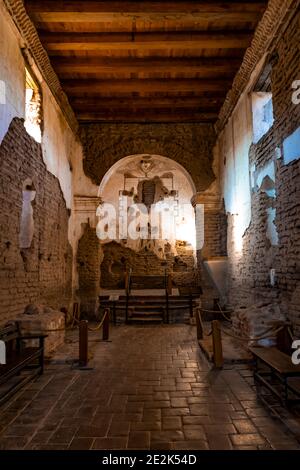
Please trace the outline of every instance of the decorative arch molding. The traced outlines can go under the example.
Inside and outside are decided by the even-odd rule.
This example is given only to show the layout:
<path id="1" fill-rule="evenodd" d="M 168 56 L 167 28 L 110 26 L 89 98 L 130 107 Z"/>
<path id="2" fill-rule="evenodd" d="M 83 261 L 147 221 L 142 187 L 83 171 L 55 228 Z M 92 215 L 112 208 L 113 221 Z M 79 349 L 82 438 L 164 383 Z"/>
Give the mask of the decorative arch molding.
<path id="1" fill-rule="evenodd" d="M 202 191 L 208 188 L 215 178 L 212 168 L 213 154 L 212 150 L 215 142 L 215 133 L 212 125 L 202 124 L 162 124 L 158 125 L 152 124 L 133 124 L 129 125 L 115 124 L 92 124 L 81 127 L 81 138 L 84 150 L 84 156 L 83 167 L 86 174 L 98 186 L 109 169 L 126 155 L 148 154 L 153 155 L 163 155 L 180 164 L 191 177 L 195 185 L 196 191 Z"/>
<path id="2" fill-rule="evenodd" d="M 149 157 L 149 159 L 154 160 L 154 168 L 157 161 L 166 165 L 166 171 L 169 169 L 168 164 L 174 168 L 171 169 L 181 173 L 186 179 L 186 184 L 190 187 L 193 194 L 193 196 L 196 192 L 195 184 L 192 177 L 186 170 L 183 166 L 176 161 L 169 158 L 165 156 L 160 155 L 140 154 L 135 155 L 129 155 L 124 157 L 120 159 L 107 171 L 102 179 L 99 187 L 98 196 L 100 199 L 102 196 L 102 194 L 105 190 L 106 185 L 108 182 L 119 169 L 125 167 L 131 163 L 136 163 L 145 157 Z"/>

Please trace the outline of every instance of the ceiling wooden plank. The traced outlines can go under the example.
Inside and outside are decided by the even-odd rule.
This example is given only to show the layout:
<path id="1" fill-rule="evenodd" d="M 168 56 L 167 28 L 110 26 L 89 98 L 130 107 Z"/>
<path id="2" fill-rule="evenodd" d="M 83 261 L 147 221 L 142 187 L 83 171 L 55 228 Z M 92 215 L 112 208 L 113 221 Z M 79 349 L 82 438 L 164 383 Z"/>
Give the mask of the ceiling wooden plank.
<path id="1" fill-rule="evenodd" d="M 80 50 L 80 51 L 105 50 L 147 51 L 152 50 L 185 49 L 236 49 L 247 48 L 251 41 L 251 35 L 249 32 L 227 33 L 210 33 L 210 34 L 194 32 L 186 33 L 176 32 L 170 33 L 137 33 L 133 36 L 128 33 L 101 33 L 97 34 L 91 33 L 74 34 L 68 33 L 52 33 L 40 34 L 41 40 L 47 50 L 51 51 Z"/>
<path id="2" fill-rule="evenodd" d="M 221 91 L 228 89 L 232 81 L 228 80 L 210 80 L 188 79 L 170 79 L 166 80 L 156 79 L 128 79 L 126 80 L 63 80 L 62 85 L 65 91 L 71 95 L 76 95 L 84 93 L 88 94 L 107 93 L 133 93 L 137 92 L 141 93 L 148 92 L 154 93 L 158 92 L 162 92 L 166 93 L 171 92 L 198 92 Z"/>
<path id="3" fill-rule="evenodd" d="M 100 73 L 151 73 L 155 72 L 164 73 L 216 73 L 214 74 L 230 73 L 234 74 L 240 65 L 240 60 L 235 58 L 224 59 L 222 58 L 218 60 L 201 58 L 197 59 L 175 59 L 177 58 L 160 59 L 154 58 L 149 60 L 145 58 L 144 60 L 130 58 L 118 60 L 103 58 L 65 58 L 63 60 L 54 56 L 52 59 L 52 63 L 57 73 L 62 75 L 70 73 Z"/>
<path id="4" fill-rule="evenodd" d="M 26 8 L 30 11 L 53 11 L 102 12 L 144 12 L 190 12 L 212 11 L 220 13 L 226 13 L 232 11 L 260 11 L 266 6 L 267 0 L 231 0 L 223 1 L 213 0 L 209 1 L 205 0 L 196 1 L 180 0 L 149 1 L 145 0 L 142 2 L 139 0 L 123 1 L 71 0 L 25 0 Z"/>
<path id="5" fill-rule="evenodd" d="M 143 21 L 157 21 L 165 18 L 168 19 L 174 19 L 179 16 L 178 19 L 186 21 L 202 22 L 214 22 L 243 23 L 247 22 L 251 23 L 257 21 L 259 17 L 259 13 L 255 11 L 251 12 L 247 11 L 229 12 L 223 14 L 212 12 L 203 12 L 174 14 L 166 13 L 154 14 L 156 13 L 143 13 L 143 14 L 136 12 L 131 14 L 129 13 L 113 13 L 85 12 L 81 13 L 75 12 L 54 12 L 43 12 L 33 13 L 30 15 L 36 24 L 40 26 L 45 24 L 56 23 L 72 24 L 91 23 L 111 23 L 115 22 L 124 23 L 131 19 Z"/>
<path id="6" fill-rule="evenodd" d="M 75 110 L 94 110 L 98 107 L 102 109 L 137 109 L 141 108 L 152 109 L 169 107 L 170 109 L 175 108 L 218 108 L 223 102 L 225 94 L 217 94 L 210 98 L 203 97 L 172 97 L 174 98 L 166 97 L 138 98 L 134 97 L 120 98 L 103 98 L 105 97 L 92 98 L 88 97 L 84 98 L 71 97 L 70 103 Z"/>
<path id="7" fill-rule="evenodd" d="M 235 1 L 185 1 L 181 0 L 165 1 L 142 1 L 138 0 L 134 1 L 91 1 L 87 0 L 83 1 L 77 0 L 70 1 L 54 0 L 25 0 L 26 9 L 31 13 L 44 13 L 48 12 L 63 13 L 67 12 L 84 13 L 115 13 L 119 15 L 126 14 L 130 15 L 159 14 L 165 14 L 170 15 L 184 13 L 200 14 L 207 13 L 215 13 L 227 15 L 233 12 L 254 12 L 261 13 L 266 6 L 267 1 L 260 0 L 252 1 L 247 0 Z"/>

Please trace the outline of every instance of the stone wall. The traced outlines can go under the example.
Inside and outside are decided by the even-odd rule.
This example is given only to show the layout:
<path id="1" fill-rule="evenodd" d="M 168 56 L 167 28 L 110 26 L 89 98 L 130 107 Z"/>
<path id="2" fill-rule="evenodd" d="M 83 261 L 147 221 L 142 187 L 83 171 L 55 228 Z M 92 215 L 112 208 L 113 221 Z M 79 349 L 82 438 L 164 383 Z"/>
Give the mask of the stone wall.
<path id="1" fill-rule="evenodd" d="M 236 214 L 230 212 L 228 220 L 228 251 L 230 262 L 230 282 L 229 301 L 236 305 L 248 305 L 261 300 L 280 303 L 283 311 L 293 322 L 296 332 L 300 332 L 300 298 L 299 294 L 300 262 L 300 150 L 288 164 L 286 160 L 285 139 L 293 133 L 300 125 L 300 105 L 292 102 L 292 83 L 300 78 L 300 55 L 299 51 L 300 31 L 300 13 L 293 20 L 280 39 L 273 54 L 271 81 L 273 97 L 274 121 L 273 126 L 256 144 L 252 144 L 248 155 L 251 174 L 264 174 L 266 168 L 271 168 L 274 164 L 274 170 L 275 192 L 269 191 L 266 184 L 270 184 L 270 179 L 263 179 L 259 185 L 251 184 L 251 223 L 242 236 L 240 249 L 236 245 L 236 234 L 238 227 Z M 275 213 L 274 232 L 278 240 L 272 240 L 268 232 L 270 224 L 268 211 Z M 270 283 L 270 269 L 275 269 L 275 286 Z"/>
<path id="2" fill-rule="evenodd" d="M 2 324 L 23 312 L 25 306 L 30 303 L 44 303 L 54 308 L 68 307 L 71 299 L 71 284 L 72 252 L 68 239 L 68 231 L 69 213 L 57 178 L 48 172 L 43 161 L 41 145 L 28 135 L 24 127 L 22 119 L 14 118 L 0 146 L 0 202 L 1 206 L 0 225 L 0 244 L 1 248 L 0 257 L 0 323 Z M 32 205 L 34 226 L 33 237 L 30 247 L 21 249 L 19 239 L 23 199 L 22 193 L 25 183 L 30 180 L 36 193 Z"/>
<path id="3" fill-rule="evenodd" d="M 81 126 L 81 138 L 84 149 L 84 171 L 95 184 L 100 184 L 103 177 L 113 164 L 122 158 L 129 155 L 146 154 L 160 155 L 173 159 L 182 165 L 191 175 L 195 184 L 197 191 L 205 190 L 215 178 L 212 169 L 212 150 L 215 140 L 213 126 L 206 124 L 90 124 Z"/>

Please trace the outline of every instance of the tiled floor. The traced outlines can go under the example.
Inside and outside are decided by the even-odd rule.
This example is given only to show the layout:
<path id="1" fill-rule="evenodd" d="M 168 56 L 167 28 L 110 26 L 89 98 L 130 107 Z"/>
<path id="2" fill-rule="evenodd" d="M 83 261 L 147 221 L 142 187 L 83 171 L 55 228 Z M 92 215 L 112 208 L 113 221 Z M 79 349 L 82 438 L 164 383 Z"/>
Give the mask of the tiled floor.
<path id="1" fill-rule="evenodd" d="M 279 421 L 275 420 L 256 398 L 256 394 L 248 382 L 251 372 L 245 367 L 230 367 L 221 371 L 211 370 L 198 348 L 195 338 L 195 327 L 184 325 L 172 326 L 150 326 L 146 327 L 124 326 L 112 329 L 111 342 L 94 342 L 96 333 L 91 336 L 91 347 L 94 354 L 90 370 L 77 370 L 63 359 L 67 351 L 75 354 L 77 343 L 71 344 L 62 351 L 58 360 L 48 366 L 43 377 L 32 383 L 12 401 L 0 409 L 0 449 L 254 449 L 300 449 L 298 442 Z"/>

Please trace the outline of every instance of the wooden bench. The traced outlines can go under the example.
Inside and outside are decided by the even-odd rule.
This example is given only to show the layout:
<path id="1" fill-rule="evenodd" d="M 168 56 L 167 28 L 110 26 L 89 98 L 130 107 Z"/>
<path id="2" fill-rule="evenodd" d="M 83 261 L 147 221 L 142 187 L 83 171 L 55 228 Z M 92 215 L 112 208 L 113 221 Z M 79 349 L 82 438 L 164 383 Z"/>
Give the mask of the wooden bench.
<path id="1" fill-rule="evenodd" d="M 292 363 L 291 356 L 281 351 L 275 347 L 263 348 L 265 347 L 251 347 L 249 348 L 255 359 L 255 364 L 254 379 L 260 384 L 264 386 L 279 398 L 281 402 L 286 404 L 299 401 L 300 397 L 300 389 L 296 388 L 296 386 L 292 384 L 290 379 L 297 377 L 300 377 L 300 365 L 295 365 Z M 279 386 L 279 391 L 272 382 L 278 382 Z M 290 394 L 291 394 L 299 398 L 291 398 Z"/>
<path id="2" fill-rule="evenodd" d="M 21 335 L 18 324 L 6 326 L 0 330 L 0 340 L 5 343 L 6 355 L 6 364 L 0 364 L 0 405 L 8 399 L 17 391 L 36 376 L 43 374 L 44 366 L 44 339 L 48 336 L 43 334 L 31 335 Z M 29 347 L 24 344 L 24 340 L 38 340 L 38 345 L 33 347 Z"/>

